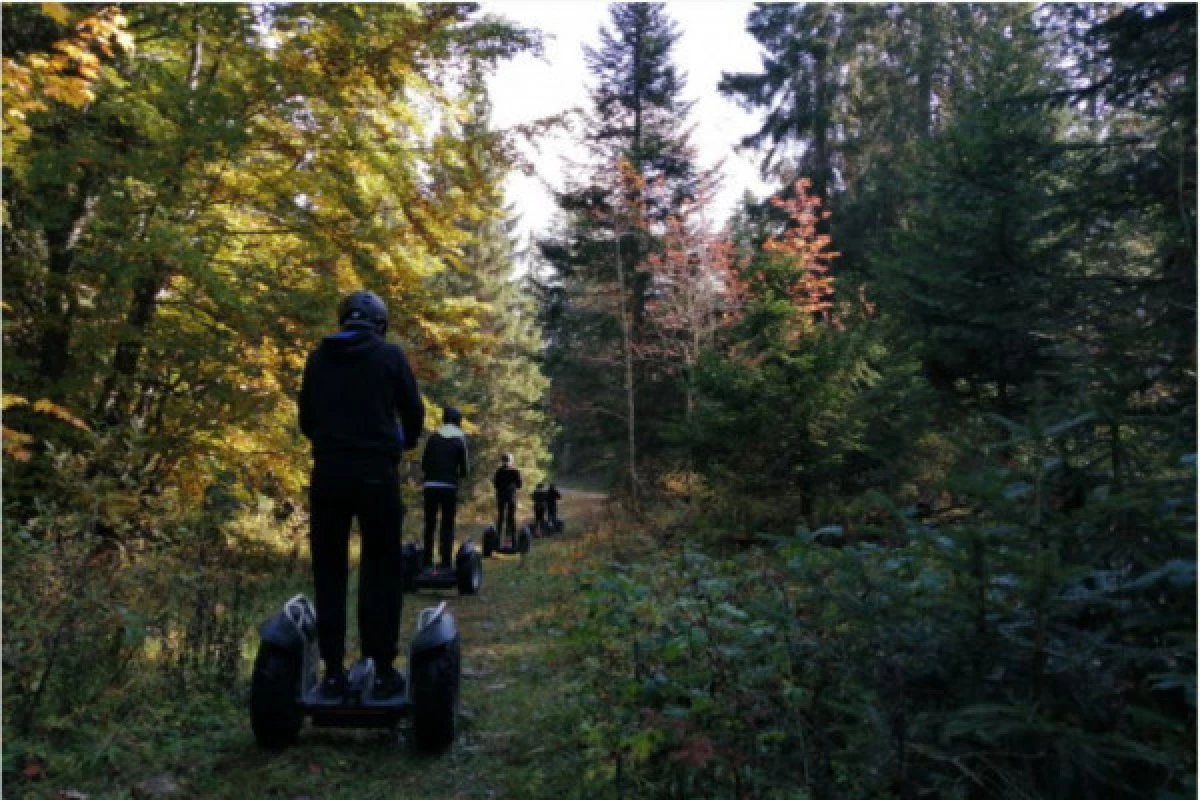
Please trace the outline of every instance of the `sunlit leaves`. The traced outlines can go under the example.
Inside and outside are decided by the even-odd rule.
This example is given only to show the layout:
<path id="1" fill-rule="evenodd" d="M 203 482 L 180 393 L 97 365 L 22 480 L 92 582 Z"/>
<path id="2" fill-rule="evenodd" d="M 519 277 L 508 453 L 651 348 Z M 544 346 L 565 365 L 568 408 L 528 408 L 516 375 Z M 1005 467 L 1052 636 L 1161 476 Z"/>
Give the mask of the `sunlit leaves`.
<path id="1" fill-rule="evenodd" d="M 21 164 L 20 149 L 29 138 L 32 130 L 29 115 L 49 110 L 55 102 L 77 110 L 95 99 L 94 83 L 99 79 L 102 59 L 113 59 L 118 49 L 128 52 L 133 50 L 133 42 L 127 31 L 127 20 L 117 6 L 108 6 L 90 14 L 80 15 L 63 3 L 43 3 L 42 12 L 68 31 L 66 36 L 53 43 L 50 52 L 30 52 L 16 58 L 5 57 L 3 61 L 4 155 L 5 166 L 17 167 Z"/>
<path id="2" fill-rule="evenodd" d="M 763 245 L 763 251 L 780 257 L 788 267 L 781 290 L 790 298 L 801 315 L 829 319 L 834 291 L 834 279 L 830 272 L 831 263 L 839 254 L 831 250 L 831 236 L 818 232 L 818 224 L 829 217 L 829 213 L 821 211 L 821 198 L 809 193 L 812 183 L 806 178 L 795 183 L 795 196 L 790 198 L 773 198 L 772 204 L 787 214 L 784 232 L 769 237 Z"/>
<path id="3" fill-rule="evenodd" d="M 480 346 L 488 307 L 469 298 L 447 299 L 433 285 L 440 273 L 465 269 L 474 226 L 500 214 L 494 199 L 504 172 L 502 140 L 468 135 L 483 69 L 534 41 L 532 35 L 490 19 L 477 31 L 474 8 L 464 5 L 130 7 L 87 12 L 51 3 L 45 23 L 71 27 L 60 39 L 5 63 L 5 110 L 21 111 L 20 101 L 42 104 L 21 160 L 32 167 L 5 191 L 20 200 L 22 214 L 13 239 L 23 243 L 5 276 L 5 294 L 14 301 L 6 329 L 6 375 L 25 397 L 51 396 L 57 405 L 28 411 L 73 427 L 98 421 L 137 442 L 118 458 L 146 464 L 154 480 L 183 488 L 188 502 L 197 502 L 214 476 L 231 471 L 250 488 L 296 494 L 302 487 L 308 454 L 295 429 L 294 393 L 304 355 L 331 326 L 340 294 L 366 285 L 381 294 L 392 310 L 392 327 L 424 380 L 434 380 L 447 363 Z M 52 344 L 63 353 L 56 371 L 45 368 Z M 498 168 L 488 174 L 477 165 L 488 157 Z M 125 30 L 137 32 L 134 49 Z"/>

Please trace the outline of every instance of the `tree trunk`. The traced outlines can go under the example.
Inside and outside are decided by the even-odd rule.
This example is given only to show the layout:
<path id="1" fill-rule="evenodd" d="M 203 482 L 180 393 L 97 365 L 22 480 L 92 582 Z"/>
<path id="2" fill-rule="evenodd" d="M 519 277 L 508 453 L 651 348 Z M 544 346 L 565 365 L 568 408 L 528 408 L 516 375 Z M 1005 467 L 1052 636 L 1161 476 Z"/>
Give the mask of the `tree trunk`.
<path id="1" fill-rule="evenodd" d="M 155 257 L 146 272 L 137 279 L 134 285 L 132 305 L 126 317 L 125 330 L 115 350 L 112 366 L 96 405 L 96 413 L 110 424 L 118 424 L 129 414 L 130 390 L 144 347 L 146 334 L 157 310 L 158 295 L 167 285 L 171 276 L 171 263 L 160 257 Z M 194 40 L 191 47 L 187 83 L 190 95 L 187 102 L 189 116 L 194 112 L 204 54 L 203 44 L 205 32 L 197 16 L 193 21 Z M 179 170 L 163 194 L 162 206 L 169 220 L 170 210 L 183 195 L 184 181 L 183 174 L 188 164 L 187 154 L 189 147 L 185 134 L 179 143 Z M 215 80 L 216 69 L 210 72 L 209 80 Z"/>
<path id="2" fill-rule="evenodd" d="M 918 16 L 919 24 L 919 34 L 917 74 L 916 123 L 916 133 L 921 138 L 928 139 L 933 133 L 933 75 L 936 63 L 936 55 L 937 42 L 935 14 L 937 6 L 929 5 L 917 5 L 912 8 Z"/>
<path id="3" fill-rule="evenodd" d="M 76 194 L 63 225 L 45 230 L 48 250 L 48 273 L 44 297 L 44 305 L 47 316 L 39 348 L 39 373 L 47 385 L 47 392 L 52 396 L 57 397 L 54 387 L 65 375 L 68 362 L 70 338 L 74 317 L 78 307 L 76 295 L 71 286 L 70 275 L 74 262 L 75 247 L 96 202 L 97 197 L 89 194 L 91 181 L 86 175 L 76 187 Z"/>
<path id="4" fill-rule="evenodd" d="M 622 335 L 622 345 L 625 369 L 625 378 L 624 382 L 627 410 L 627 429 L 628 467 L 631 501 L 635 513 L 638 508 L 638 478 L 636 466 L 636 426 L 631 327 L 621 250 L 621 231 L 619 225 L 614 225 L 615 254 L 619 299 L 619 312 Z"/>
<path id="5" fill-rule="evenodd" d="M 147 274 L 139 278 L 134 287 L 133 301 L 125 322 L 126 332 L 117 346 L 110 371 L 96 407 L 96 413 L 112 425 L 118 423 L 125 417 L 129 386 L 136 372 L 144 345 L 145 335 L 157 309 L 157 298 L 170 276 L 169 266 L 165 261 L 155 260 Z"/>

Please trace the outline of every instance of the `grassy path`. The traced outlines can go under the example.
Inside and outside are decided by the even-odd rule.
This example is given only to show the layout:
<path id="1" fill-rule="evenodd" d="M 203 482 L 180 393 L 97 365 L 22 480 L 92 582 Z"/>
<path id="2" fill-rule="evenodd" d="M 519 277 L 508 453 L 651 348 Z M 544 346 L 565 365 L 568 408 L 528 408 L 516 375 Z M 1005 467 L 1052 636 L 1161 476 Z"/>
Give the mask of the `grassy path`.
<path id="1" fill-rule="evenodd" d="M 565 536 L 538 540 L 527 557 L 500 557 L 486 561 L 483 590 L 477 597 L 461 597 L 455 592 L 427 592 L 405 596 L 400 643 L 405 650 L 419 609 L 446 599 L 459 624 L 463 645 L 460 734 L 450 751 L 434 759 L 415 754 L 403 739 L 380 731 L 345 731 L 305 728 L 297 745 L 278 753 L 259 750 L 252 737 L 243 697 L 146 698 L 145 715 L 158 719 L 157 728 L 137 719 L 115 734 L 125 755 L 113 763 L 57 765 L 55 778 L 5 788 L 4 796 L 61 800 L 69 787 L 87 798 L 281 798 L 285 800 L 335 800 L 339 798 L 518 798 L 570 793 L 577 762 L 570 748 L 575 726 L 569 701 L 570 673 L 556 663 L 563 638 L 560 609 L 574 601 L 575 582 L 570 565 L 580 563 L 589 549 L 590 533 L 603 515 L 604 495 L 564 491 L 563 514 L 569 528 Z M 353 599 L 349 609 L 348 654 L 357 653 Z M 481 523 L 460 525 L 460 534 L 479 540 Z M 152 785 L 159 777 L 175 789 L 159 793 Z M 295 591 L 308 591 L 306 576 L 297 575 Z M 253 651 L 242 666 L 247 684 Z M 130 748 L 141 757 L 130 764 Z M 407 523 L 411 532 L 419 517 Z"/>
<path id="2" fill-rule="evenodd" d="M 565 570 L 553 566 L 579 557 L 584 531 L 595 521 L 604 496 L 588 493 L 568 493 L 562 504 L 570 513 L 567 536 L 537 541 L 527 558 L 493 558 L 485 563 L 484 590 L 476 597 L 461 597 L 453 592 L 425 592 L 405 598 L 401 642 L 405 646 L 419 609 L 446 599 L 458 621 L 463 642 L 463 673 L 460 734 L 451 751 L 435 759 L 416 755 L 403 742 L 379 732 L 305 730 L 298 745 L 275 755 L 255 748 L 245 719 L 235 747 L 215 756 L 191 785 L 196 797 L 235 797 L 251 786 L 255 796 L 291 798 L 491 798 L 532 796 L 566 779 L 572 766 L 569 754 L 560 751 L 565 726 L 571 722 L 563 701 L 568 678 L 555 669 L 554 652 L 563 632 L 556 626 L 555 609 L 570 599 L 574 585 Z M 482 524 L 465 524 L 460 532 L 479 541 Z"/>

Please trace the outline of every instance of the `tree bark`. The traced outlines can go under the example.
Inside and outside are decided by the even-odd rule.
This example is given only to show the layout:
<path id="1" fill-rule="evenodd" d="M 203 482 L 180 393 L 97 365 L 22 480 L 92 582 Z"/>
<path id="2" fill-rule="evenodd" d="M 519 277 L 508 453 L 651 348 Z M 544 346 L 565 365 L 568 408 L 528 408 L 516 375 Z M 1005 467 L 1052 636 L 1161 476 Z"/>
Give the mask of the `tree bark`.
<path id="1" fill-rule="evenodd" d="M 168 262 L 156 258 L 146 274 L 140 277 L 135 284 L 132 304 L 125 320 L 126 333 L 118 344 L 114 356 L 111 370 L 97 404 L 96 413 L 111 424 L 118 423 L 125 416 L 129 385 L 136 372 L 144 344 L 144 337 L 157 309 L 157 297 L 171 275 Z"/>
<path id="2" fill-rule="evenodd" d="M 96 413 L 110 424 L 118 424 L 127 416 L 131 384 L 136 373 L 144 347 L 146 334 L 156 313 L 159 293 L 166 288 L 172 273 L 171 265 L 168 260 L 155 256 L 147 269 L 135 282 L 131 307 L 125 319 L 125 331 L 114 352 L 112 367 L 96 404 Z M 190 49 L 190 61 L 186 79 L 189 95 L 187 106 L 190 116 L 194 111 L 196 94 L 200 88 L 199 79 L 203 64 L 205 32 L 197 16 L 193 23 L 194 40 Z M 187 166 L 189 146 L 185 134 L 179 143 L 179 171 L 164 194 L 163 206 L 169 218 L 170 210 L 183 195 L 184 181 L 182 175 Z M 215 80 L 215 68 L 209 75 Z"/>
<path id="3" fill-rule="evenodd" d="M 636 465 L 636 427 L 631 328 L 621 250 L 621 231 L 618 223 L 614 228 L 615 256 L 620 306 L 619 311 L 622 334 L 622 345 L 625 369 L 625 389 L 627 409 L 627 431 L 628 465 L 631 503 L 635 512 L 638 508 L 638 488 L 639 482 Z"/>
<path id="4" fill-rule="evenodd" d="M 62 225 L 46 229 L 45 233 L 48 247 L 48 273 L 44 297 L 46 319 L 39 348 L 39 373 L 47 385 L 47 393 L 53 397 L 59 396 L 54 387 L 65 375 L 68 363 L 71 331 L 78 306 L 76 295 L 71 286 L 70 274 L 74 265 L 75 247 L 98 199 L 91 193 L 91 180 L 86 174 L 76 187 L 76 194 Z"/>

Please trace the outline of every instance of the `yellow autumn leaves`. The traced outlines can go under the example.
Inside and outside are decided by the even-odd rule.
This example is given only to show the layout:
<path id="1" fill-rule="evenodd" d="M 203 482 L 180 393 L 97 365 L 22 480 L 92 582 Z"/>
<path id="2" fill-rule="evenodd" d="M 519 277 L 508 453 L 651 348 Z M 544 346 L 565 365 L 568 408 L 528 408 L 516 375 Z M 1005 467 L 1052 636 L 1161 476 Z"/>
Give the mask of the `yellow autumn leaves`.
<path id="1" fill-rule="evenodd" d="M 93 86 L 100 77 L 102 59 L 112 59 L 118 50 L 133 50 L 133 40 L 126 29 L 127 21 L 118 6 L 109 6 L 86 16 L 62 3 L 43 3 L 42 12 L 60 25 L 70 29 L 70 34 L 52 44 L 51 53 L 33 53 L 17 58 L 3 57 L 3 157 L 6 165 L 13 166 L 22 143 L 28 140 L 31 130 L 27 119 L 29 114 L 47 110 L 50 103 L 58 103 L 80 109 L 95 98 Z"/>

